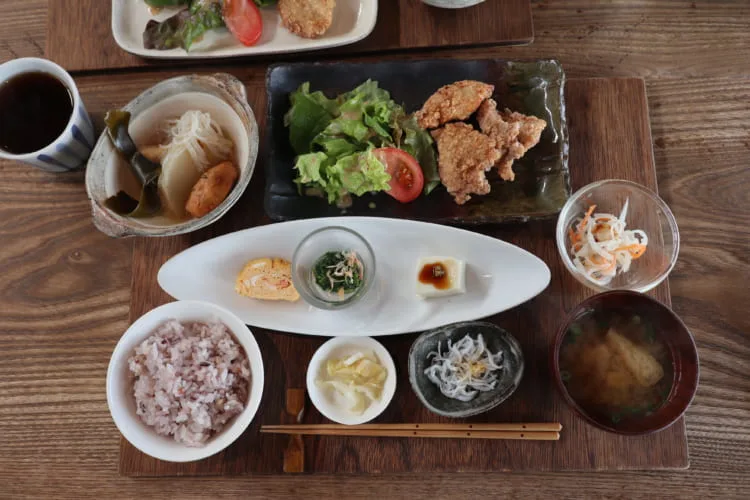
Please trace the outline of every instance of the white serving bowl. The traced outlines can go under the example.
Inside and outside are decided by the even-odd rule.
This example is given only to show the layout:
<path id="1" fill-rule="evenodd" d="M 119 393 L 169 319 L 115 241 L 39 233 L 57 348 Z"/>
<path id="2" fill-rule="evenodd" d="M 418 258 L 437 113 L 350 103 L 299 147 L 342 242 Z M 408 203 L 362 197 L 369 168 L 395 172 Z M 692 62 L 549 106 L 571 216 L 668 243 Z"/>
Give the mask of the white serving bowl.
<path id="1" fill-rule="evenodd" d="M 252 333 L 242 321 L 229 311 L 209 303 L 197 301 L 177 301 L 160 306 L 143 315 L 127 329 L 115 347 L 108 369 L 106 383 L 107 401 L 113 419 L 120 432 L 131 444 L 144 453 L 158 459 L 173 462 L 187 462 L 203 459 L 221 451 L 234 442 L 246 429 L 254 417 L 260 405 L 264 384 L 264 367 L 259 347 Z M 190 447 L 175 441 L 172 437 L 159 435 L 137 416 L 132 380 L 128 367 L 128 358 L 133 354 L 135 347 L 151 335 L 156 328 L 169 319 L 181 321 L 205 321 L 215 320 L 224 323 L 244 349 L 249 361 L 251 376 L 248 400 L 243 411 L 228 423 L 225 428 L 201 447 Z"/>
<path id="2" fill-rule="evenodd" d="M 370 337 L 336 337 L 322 344 L 314 354 L 308 367 L 306 379 L 307 390 L 313 404 L 323 416 L 335 422 L 346 425 L 353 425 L 362 424 L 376 418 L 387 408 L 395 393 L 397 377 L 395 364 L 390 354 L 381 343 Z M 384 384 L 380 400 L 372 403 L 361 415 L 352 414 L 345 408 L 336 404 L 331 395 L 332 389 L 322 389 L 316 384 L 316 380 L 325 376 L 325 362 L 332 358 L 341 358 L 352 354 L 358 350 L 367 350 L 372 351 L 387 371 L 387 377 Z"/>

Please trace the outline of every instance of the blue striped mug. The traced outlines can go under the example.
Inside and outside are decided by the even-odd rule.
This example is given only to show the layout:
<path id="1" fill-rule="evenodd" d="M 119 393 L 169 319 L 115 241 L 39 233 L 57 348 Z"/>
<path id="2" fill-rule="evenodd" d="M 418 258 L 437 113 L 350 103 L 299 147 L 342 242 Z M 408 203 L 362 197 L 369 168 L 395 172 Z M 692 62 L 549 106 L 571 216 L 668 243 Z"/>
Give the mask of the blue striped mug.
<path id="1" fill-rule="evenodd" d="M 61 82 L 67 87 L 73 103 L 72 112 L 65 129 L 54 141 L 37 151 L 21 154 L 13 154 L 0 149 L 0 158 L 24 162 L 49 172 L 63 172 L 77 169 L 83 167 L 91 153 L 95 140 L 94 129 L 89 116 L 81 99 L 73 78 L 60 66 L 48 60 L 39 58 L 18 58 L 0 65 L 0 83 L 5 82 L 18 75 L 33 72 L 41 72 L 49 74 Z"/>

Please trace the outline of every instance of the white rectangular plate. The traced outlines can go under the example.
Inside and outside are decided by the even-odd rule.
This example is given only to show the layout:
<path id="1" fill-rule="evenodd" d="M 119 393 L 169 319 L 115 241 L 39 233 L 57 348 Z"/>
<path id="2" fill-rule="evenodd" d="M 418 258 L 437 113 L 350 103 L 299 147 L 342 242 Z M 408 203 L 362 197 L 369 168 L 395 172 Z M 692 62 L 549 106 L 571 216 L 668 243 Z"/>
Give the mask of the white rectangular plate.
<path id="1" fill-rule="evenodd" d="M 363 39 L 371 33 L 376 24 L 378 0 L 337 0 L 331 27 L 322 37 L 315 39 L 308 39 L 296 36 L 285 29 L 281 24 L 281 20 L 275 5 L 261 9 L 263 20 L 263 34 L 256 45 L 248 47 L 241 44 L 224 28 L 209 31 L 201 41 L 193 45 L 189 53 L 183 49 L 157 50 L 144 48 L 142 37 L 145 26 L 150 19 L 164 20 L 178 11 L 177 9 L 165 9 L 157 15 L 151 15 L 147 6 L 143 0 L 112 0 L 112 31 L 115 40 L 120 47 L 129 52 L 140 56 L 154 58 L 218 58 L 307 51 L 351 44 Z"/>

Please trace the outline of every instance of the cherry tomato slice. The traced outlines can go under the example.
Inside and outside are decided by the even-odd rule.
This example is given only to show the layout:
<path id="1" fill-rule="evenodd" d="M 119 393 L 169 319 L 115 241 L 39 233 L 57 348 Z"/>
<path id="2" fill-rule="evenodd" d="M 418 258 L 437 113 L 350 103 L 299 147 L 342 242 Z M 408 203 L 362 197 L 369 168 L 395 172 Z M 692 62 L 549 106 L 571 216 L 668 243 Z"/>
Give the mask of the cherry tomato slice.
<path id="1" fill-rule="evenodd" d="M 375 149 L 373 153 L 379 161 L 385 164 L 386 170 L 391 177 L 390 186 L 390 190 L 386 193 L 403 203 L 407 203 L 412 201 L 419 197 L 424 186 L 424 178 L 422 170 L 416 159 L 407 152 L 397 148 L 388 147 Z"/>
<path id="2" fill-rule="evenodd" d="M 260 38 L 263 30 L 261 13 L 253 0 L 224 0 L 223 14 L 224 20 L 228 28 L 235 38 L 245 45 L 250 46 L 254 45 Z"/>

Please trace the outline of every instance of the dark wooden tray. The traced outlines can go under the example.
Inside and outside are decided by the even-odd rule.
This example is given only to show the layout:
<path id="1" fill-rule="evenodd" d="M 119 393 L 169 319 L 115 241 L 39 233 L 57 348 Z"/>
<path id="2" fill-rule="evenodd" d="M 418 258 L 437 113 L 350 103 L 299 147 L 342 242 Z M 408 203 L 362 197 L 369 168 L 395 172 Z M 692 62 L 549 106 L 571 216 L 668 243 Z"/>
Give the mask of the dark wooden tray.
<path id="1" fill-rule="evenodd" d="M 649 436 L 624 437 L 597 430 L 573 414 L 554 390 L 547 363 L 549 347 L 563 314 L 592 293 L 574 280 L 562 266 L 554 242 L 554 220 L 509 226 L 483 227 L 480 232 L 514 243 L 542 258 L 553 272 L 550 286 L 538 297 L 518 307 L 488 319 L 513 333 L 523 348 L 527 371 L 519 388 L 509 400 L 488 413 L 469 419 L 473 422 L 559 421 L 564 426 L 560 442 L 542 442 L 377 438 L 304 437 L 307 473 L 375 473 L 459 471 L 648 469 L 683 468 L 689 466 L 684 419 L 663 431 Z M 568 82 L 566 92 L 570 141 L 570 172 L 573 189 L 604 177 L 630 179 L 656 190 L 656 180 L 644 81 L 640 79 L 575 79 Z M 253 329 L 264 356 L 267 380 L 260 412 L 244 435 L 224 452 L 200 462 L 181 464 L 162 462 L 142 454 L 126 441 L 121 441 L 120 472 L 128 476 L 282 474 L 282 453 L 287 444 L 288 437 L 258 434 L 259 425 L 281 423 L 286 389 L 304 387 L 306 365 L 316 348 L 327 339 Z M 200 232 L 173 238 L 138 239 L 134 242 L 131 321 L 158 305 L 171 300 L 157 285 L 156 274 L 162 263 L 181 250 L 213 236 L 268 222 L 262 211 L 263 178 L 256 178 L 238 204 L 222 220 Z M 400 373 L 396 396 L 378 422 L 444 422 L 448 420 L 429 413 L 413 394 L 407 380 L 407 354 L 416 334 L 380 338 L 393 356 Z M 265 95 L 262 86 L 248 88 L 250 102 L 262 124 L 265 113 Z M 672 303 L 667 281 L 650 293 L 668 305 Z M 323 422 L 323 417 L 309 404 L 304 423 Z M 263 177 L 261 168 L 256 175 Z"/>
<path id="2" fill-rule="evenodd" d="M 531 43 L 534 37 L 530 0 L 490 0 L 470 8 L 455 10 L 430 7 L 417 0 L 380 0 L 377 25 L 365 40 L 352 45 L 318 52 L 304 53 L 308 59 L 316 54 L 350 54 L 421 48 L 490 45 L 515 45 Z M 46 57 L 58 63 L 69 71 L 110 69 L 195 63 L 195 59 L 151 60 L 130 54 L 117 45 L 111 31 L 111 0 L 49 0 Z M 277 61 L 295 56 L 271 55 L 264 59 Z M 262 60 L 256 57 L 243 60 Z"/>

